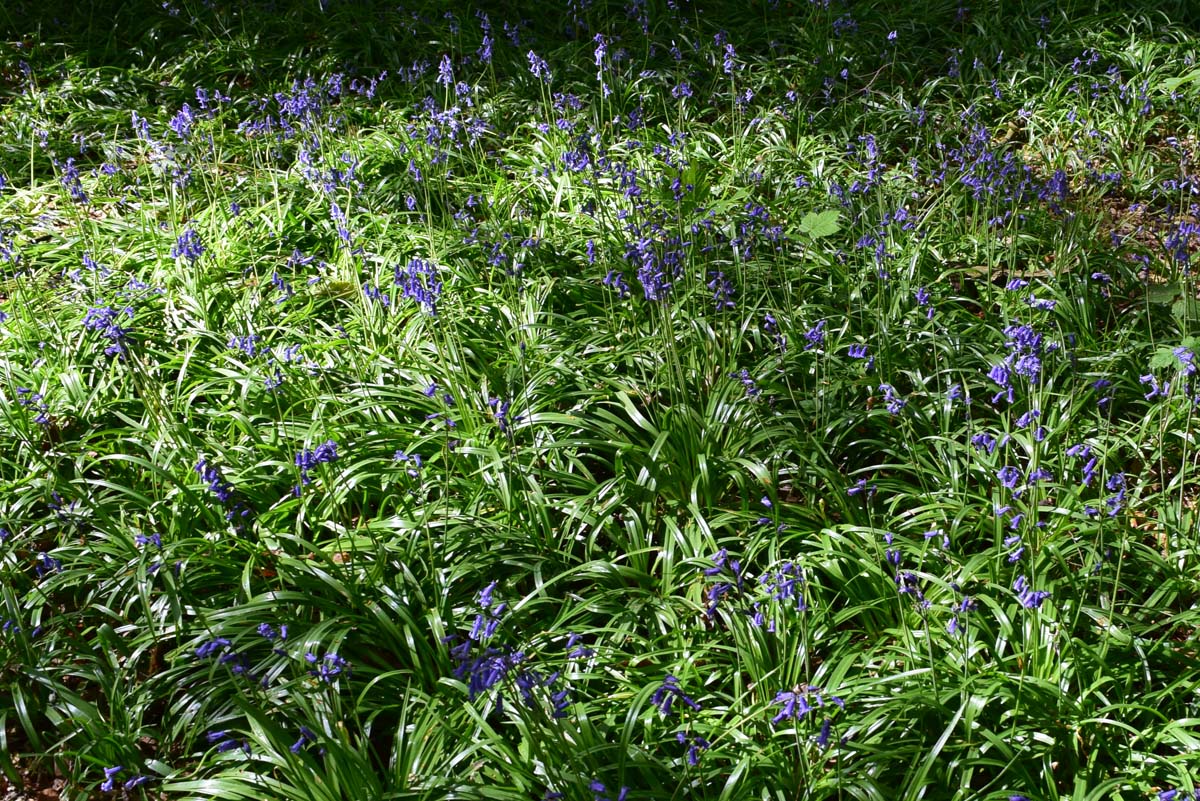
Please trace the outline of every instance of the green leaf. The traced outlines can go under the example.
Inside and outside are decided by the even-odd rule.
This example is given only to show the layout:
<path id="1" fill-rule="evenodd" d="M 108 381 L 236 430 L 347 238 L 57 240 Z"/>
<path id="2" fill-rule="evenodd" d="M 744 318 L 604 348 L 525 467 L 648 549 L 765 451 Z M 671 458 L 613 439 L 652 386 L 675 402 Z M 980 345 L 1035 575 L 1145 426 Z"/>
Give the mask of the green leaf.
<path id="1" fill-rule="evenodd" d="M 834 235 L 841 229 L 838 222 L 839 214 L 837 210 L 831 209 L 820 212 L 809 212 L 800 220 L 800 231 L 815 239 Z"/>
<path id="2" fill-rule="evenodd" d="M 1187 73 L 1162 80 L 1159 84 L 1160 90 L 1166 93 L 1169 93 L 1177 90 L 1184 85 L 1200 81 L 1200 69 L 1195 69 Z"/>
<path id="3" fill-rule="evenodd" d="M 1147 299 L 1149 302 L 1166 304 L 1172 303 L 1179 295 L 1181 290 L 1178 282 L 1151 286 L 1147 290 Z"/>
<path id="4" fill-rule="evenodd" d="M 1168 369 L 1172 367 L 1183 367 L 1182 363 L 1175 354 L 1175 346 L 1163 345 L 1158 348 L 1150 359 L 1149 366 L 1151 370 L 1157 370 Z M 1194 351 L 1196 347 L 1196 337 L 1187 336 L 1180 342 L 1180 346 Z"/>
<path id="5" fill-rule="evenodd" d="M 1188 303 L 1186 298 L 1180 297 L 1172 303 L 1171 310 L 1172 316 L 1178 321 L 1182 323 L 1187 321 Z"/>
<path id="6" fill-rule="evenodd" d="M 1166 369 L 1172 366 L 1176 361 L 1172 348 L 1168 346 L 1161 346 L 1157 350 L 1149 363 L 1150 370 L 1159 370 Z"/>

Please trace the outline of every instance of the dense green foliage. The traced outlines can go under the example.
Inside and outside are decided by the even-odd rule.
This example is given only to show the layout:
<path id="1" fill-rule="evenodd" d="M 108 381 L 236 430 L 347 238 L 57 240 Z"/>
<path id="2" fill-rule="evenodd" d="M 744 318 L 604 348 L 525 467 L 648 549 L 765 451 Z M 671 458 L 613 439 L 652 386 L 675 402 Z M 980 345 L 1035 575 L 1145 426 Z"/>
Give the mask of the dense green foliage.
<path id="1" fill-rule="evenodd" d="M 168 0 L 164 3 L 6 3 L 0 21 L 0 455 L 0 769 L 67 778 L 64 798 L 279 799 L 1106 799 L 1191 798 L 1200 779 L 1196 414 L 1197 121 L 1200 93 L 1195 21 L 1167 5 L 885 3 L 576 0 L 545 6 Z"/>

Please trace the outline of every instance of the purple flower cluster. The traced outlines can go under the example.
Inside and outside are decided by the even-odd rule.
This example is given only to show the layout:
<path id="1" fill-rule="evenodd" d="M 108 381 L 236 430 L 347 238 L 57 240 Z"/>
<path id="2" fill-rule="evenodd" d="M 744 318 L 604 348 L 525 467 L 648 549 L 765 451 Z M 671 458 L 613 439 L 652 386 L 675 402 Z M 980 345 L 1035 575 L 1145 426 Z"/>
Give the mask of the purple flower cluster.
<path id="1" fill-rule="evenodd" d="M 673 714 L 675 701 L 681 702 L 695 711 L 701 711 L 701 706 L 690 697 L 684 693 L 675 676 L 667 674 L 664 680 L 651 696 L 651 702 L 664 717 L 669 717 Z"/>
<path id="2" fill-rule="evenodd" d="M 1046 599 L 1050 597 L 1051 593 L 1047 591 L 1033 590 L 1028 584 L 1025 575 L 1019 575 L 1013 584 L 1013 591 L 1017 593 L 1017 599 L 1021 606 L 1027 609 L 1038 609 Z"/>
<path id="3" fill-rule="evenodd" d="M 405 267 L 396 266 L 394 270 L 394 280 L 396 285 L 400 287 L 402 296 L 408 298 L 421 306 L 432 316 L 436 316 L 438 303 L 442 293 L 443 284 L 439 277 L 438 268 L 433 262 L 413 257 Z"/>
<path id="4" fill-rule="evenodd" d="M 86 329 L 100 333 L 110 344 L 103 350 L 106 356 L 115 356 L 123 358 L 126 353 L 126 339 L 130 330 L 119 325 L 119 321 L 122 316 L 126 319 L 132 319 L 134 315 L 132 307 L 127 306 L 119 311 L 109 306 L 100 306 L 89 309 L 84 318 L 83 324 Z"/>
<path id="5" fill-rule="evenodd" d="M 335 653 L 326 653 L 320 657 L 312 652 L 306 652 L 304 656 L 305 661 L 313 666 L 308 672 L 320 681 L 328 684 L 333 682 L 336 678 L 344 673 L 348 675 L 351 671 L 351 666 L 347 660 Z"/>
<path id="6" fill-rule="evenodd" d="M 333 440 L 328 440 L 313 449 L 304 449 L 296 453 L 294 460 L 295 466 L 299 468 L 301 483 L 294 488 L 295 495 L 299 496 L 301 486 L 311 485 L 310 471 L 320 464 L 333 462 L 338 458 L 337 445 Z"/>
<path id="7" fill-rule="evenodd" d="M 198 234 L 194 230 L 189 228 L 180 235 L 170 252 L 171 257 L 177 260 L 183 259 L 193 264 L 204 254 L 205 248 Z"/>
<path id="8" fill-rule="evenodd" d="M 115 791 L 116 787 L 117 776 L 126 770 L 123 766 L 111 766 L 103 769 L 104 781 L 100 784 L 99 788 L 101 792 L 110 793 Z M 128 792 L 149 781 L 151 777 L 140 774 L 136 774 L 122 783 L 122 788 Z"/>
<path id="9" fill-rule="evenodd" d="M 809 713 L 817 709 L 824 708 L 827 703 L 834 705 L 844 710 L 845 705 L 841 698 L 833 696 L 826 697 L 824 693 L 820 688 L 811 686 L 799 686 L 792 689 L 778 692 L 771 703 L 780 707 L 780 711 L 772 718 L 772 723 L 777 724 L 783 721 L 790 720 L 800 721 Z"/>

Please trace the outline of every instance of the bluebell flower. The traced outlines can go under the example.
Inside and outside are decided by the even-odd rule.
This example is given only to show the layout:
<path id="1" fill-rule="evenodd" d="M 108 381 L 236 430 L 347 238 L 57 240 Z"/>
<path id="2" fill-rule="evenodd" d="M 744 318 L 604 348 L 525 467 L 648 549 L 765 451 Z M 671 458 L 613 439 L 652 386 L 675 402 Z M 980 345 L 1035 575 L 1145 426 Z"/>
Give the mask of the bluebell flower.
<path id="1" fill-rule="evenodd" d="M 272 273 L 271 282 L 272 286 L 281 293 L 282 296 L 276 299 L 275 303 L 281 303 L 294 296 L 295 292 L 291 284 L 284 280 L 277 271 Z"/>
<path id="2" fill-rule="evenodd" d="M 190 138 L 192 127 L 195 122 L 195 115 L 189 104 L 185 103 L 179 111 L 169 122 L 169 126 L 174 133 L 182 140 L 186 142 Z"/>
<path id="3" fill-rule="evenodd" d="M 537 78 L 548 83 L 551 79 L 551 73 L 546 61 L 537 55 L 534 51 L 530 50 L 527 54 L 530 72 Z"/>
<path id="4" fill-rule="evenodd" d="M 142 545 L 153 545 L 161 549 L 162 547 L 161 535 L 157 533 L 153 533 L 149 535 L 137 534 L 134 538 L 135 544 Z"/>
<path id="5" fill-rule="evenodd" d="M 1039 467 L 1029 473 L 1027 480 L 1029 485 L 1032 485 L 1038 482 L 1048 480 L 1052 480 L 1053 476 L 1052 472 L 1045 468 Z"/>
<path id="6" fill-rule="evenodd" d="M 804 336 L 807 342 L 804 349 L 808 350 L 819 347 L 823 344 L 825 337 L 826 320 L 821 320 L 814 326 L 805 332 Z"/>
<path id="7" fill-rule="evenodd" d="M 260 339 L 259 335 L 251 334 L 242 336 L 235 335 L 231 338 L 228 344 L 229 350 L 237 350 L 242 352 L 249 357 L 253 358 L 260 352 L 258 348 L 258 343 Z"/>
<path id="8" fill-rule="evenodd" d="M 1040 607 L 1044 600 L 1050 597 L 1049 591 L 1035 591 L 1030 588 L 1024 575 L 1019 575 L 1013 584 L 1013 589 L 1018 595 L 1018 601 L 1024 608 L 1031 609 L 1036 609 Z"/>
<path id="9" fill-rule="evenodd" d="M 1170 386 L 1170 382 L 1164 382 L 1160 385 L 1156 377 L 1152 374 L 1148 374 L 1140 377 L 1139 382 L 1143 384 L 1150 384 L 1150 391 L 1144 396 L 1146 400 L 1151 400 L 1157 397 L 1166 398 L 1169 394 Z"/>
<path id="10" fill-rule="evenodd" d="M 710 280 L 707 285 L 709 289 L 713 291 L 713 298 L 715 307 L 718 311 L 735 309 L 735 304 L 732 299 L 735 292 L 732 282 L 728 280 L 723 272 L 709 272 Z"/>
<path id="11" fill-rule="evenodd" d="M 847 489 L 846 493 L 849 497 L 861 494 L 865 494 L 868 498 L 873 497 L 877 491 L 877 486 L 874 484 L 868 484 L 867 478 L 860 478 L 856 480 L 855 484 Z"/>
<path id="12" fill-rule="evenodd" d="M 417 453 L 408 454 L 403 450 L 397 450 L 393 457 L 394 461 L 408 463 L 411 465 L 405 469 L 409 476 L 415 478 L 420 475 L 420 470 L 423 466 L 423 459 L 421 455 Z"/>
<path id="13" fill-rule="evenodd" d="M 1019 535 L 1012 535 L 1004 539 L 1003 543 L 1005 547 L 1013 549 L 1009 554 L 1007 559 L 1008 563 L 1013 564 L 1017 562 L 1022 558 L 1025 549 L 1022 543 L 1022 537 Z M 1010 522 L 1010 529 L 1016 528 L 1019 524 L 1024 515 L 1015 515 Z"/>
<path id="14" fill-rule="evenodd" d="M 926 287 L 922 286 L 917 289 L 915 293 L 915 299 L 919 307 L 926 307 L 926 319 L 933 319 L 934 310 L 931 304 L 931 294 Z"/>
<path id="15" fill-rule="evenodd" d="M 1020 470 L 1012 466 L 1005 466 L 998 471 L 996 477 L 1006 489 L 1015 489 L 1022 479 L 1022 474 Z"/>
<path id="16" fill-rule="evenodd" d="M 734 48 L 731 44 L 727 43 L 724 45 L 723 68 L 724 73 L 728 75 L 732 75 L 736 68 L 736 52 Z"/>
<path id="17" fill-rule="evenodd" d="M 223 637 L 217 637 L 203 644 L 195 649 L 195 656 L 199 659 L 204 659 L 214 655 L 222 651 L 231 645 L 231 641 Z"/>
<path id="18" fill-rule="evenodd" d="M 907 401 L 899 397 L 892 385 L 888 384 L 881 384 L 878 390 L 884 394 L 884 400 L 886 408 L 890 414 L 895 415 L 900 413 L 907 404 Z"/>
<path id="19" fill-rule="evenodd" d="M 54 162 L 61 171 L 60 182 L 68 191 L 73 201 L 82 204 L 88 204 L 90 200 L 83 188 L 80 179 L 80 173 L 74 158 L 70 156 L 65 163 Z"/>
<path id="20" fill-rule="evenodd" d="M 480 61 L 485 64 L 489 64 L 492 59 L 492 47 L 494 42 L 490 20 L 487 14 L 477 9 L 474 14 L 479 21 L 482 34 L 482 42 L 476 53 Z"/>
<path id="21" fill-rule="evenodd" d="M 349 674 L 352 668 L 348 661 L 335 653 L 327 653 L 320 658 L 310 651 L 305 654 L 305 661 L 315 666 L 307 672 L 327 683 L 332 683 L 335 678 L 344 673 Z"/>
<path id="22" fill-rule="evenodd" d="M 437 316 L 437 307 L 442 294 L 443 286 L 438 268 L 433 262 L 413 257 L 403 269 L 399 266 L 394 267 L 394 283 L 401 288 L 401 295 L 412 300 L 420 305 L 432 316 Z"/>
<path id="23" fill-rule="evenodd" d="M 667 674 L 663 682 L 656 690 L 651 697 L 651 703 L 658 708 L 661 714 L 668 717 L 673 713 L 673 706 L 677 699 L 696 711 L 701 711 L 701 706 L 682 691 L 675 676 Z"/>
<path id="24" fill-rule="evenodd" d="M 594 801 L 614 801 L 610 797 L 606 795 L 607 791 L 606 786 L 598 780 L 594 780 L 590 782 L 589 787 L 594 797 Z M 625 801 L 630 790 L 626 787 L 622 787 L 616 797 L 615 801 Z"/>
<path id="25" fill-rule="evenodd" d="M 806 607 L 801 590 L 804 579 L 802 568 L 792 562 L 784 562 L 779 569 L 761 576 L 759 580 L 760 584 L 770 592 L 771 598 L 777 601 L 795 601 L 795 606 L 798 611 L 806 611 Z"/>
<path id="26" fill-rule="evenodd" d="M 1016 423 L 1019 428 L 1026 428 L 1033 422 L 1040 418 L 1041 414 L 1038 409 L 1031 409 L 1023 414 L 1017 419 Z"/>
<path id="27" fill-rule="evenodd" d="M 1115 493 L 1105 499 L 1105 503 L 1108 508 L 1108 517 L 1115 517 L 1119 512 L 1122 507 L 1126 494 L 1126 478 L 1124 473 L 1119 472 L 1113 474 L 1106 480 L 1105 485 L 1108 491 Z"/>
<path id="28" fill-rule="evenodd" d="M 316 742 L 317 738 L 316 734 L 304 724 L 299 727 L 299 737 L 297 741 L 289 747 L 290 753 L 297 754 L 308 744 Z"/>
<path id="29" fill-rule="evenodd" d="M 477 601 L 481 610 L 476 616 L 469 636 L 471 640 L 479 642 L 489 639 L 495 634 L 507 605 L 503 602 L 497 603 L 492 595 L 499 581 L 493 581 L 477 594 Z"/>
<path id="30" fill-rule="evenodd" d="M 1098 471 L 1098 462 L 1097 458 L 1093 456 L 1085 464 L 1082 471 L 1081 484 L 1083 487 L 1089 486 L 1096 476 Z"/>
<path id="31" fill-rule="evenodd" d="M 184 259 L 193 264 L 204 254 L 205 248 L 198 235 L 194 230 L 189 228 L 180 235 L 170 252 L 171 257 L 177 260 Z"/>
<path id="32" fill-rule="evenodd" d="M 1158 801 L 1184 801 L 1187 797 L 1186 795 L 1180 796 L 1181 791 L 1176 789 L 1160 791 L 1157 795 Z M 1200 801 L 1200 789 L 1194 789 L 1190 797 L 1196 801 Z"/>
<path id="33" fill-rule="evenodd" d="M 338 458 L 336 443 L 332 440 L 328 440 L 312 450 L 304 449 L 297 453 L 294 460 L 296 466 L 300 469 L 301 482 L 304 486 L 312 483 L 309 473 L 317 464 L 328 463 L 334 461 Z"/>
<path id="34" fill-rule="evenodd" d="M 780 331 L 777 319 L 772 314 L 764 314 L 762 326 L 763 331 L 772 337 L 780 353 L 786 352 L 786 339 Z"/>
<path id="35" fill-rule="evenodd" d="M 609 270 L 602 282 L 605 286 L 608 286 L 617 291 L 619 298 L 623 299 L 629 296 L 630 290 L 628 285 L 623 278 L 623 273 L 613 270 Z"/>
<path id="36" fill-rule="evenodd" d="M 997 446 L 997 441 L 996 437 L 986 432 L 981 432 L 971 437 L 971 444 L 977 452 L 982 452 L 986 451 L 989 455 L 992 454 Z"/>
<path id="37" fill-rule="evenodd" d="M 993 404 L 998 403 L 1000 399 L 1006 397 L 1009 403 L 1013 402 L 1014 396 L 1013 389 L 1011 385 L 1011 374 L 1009 368 L 1003 364 L 997 364 L 992 366 L 987 376 L 1000 387 L 1001 391 L 991 398 Z"/>
<path id="38" fill-rule="evenodd" d="M 280 625 L 278 629 L 270 624 L 264 622 L 257 627 L 258 634 L 269 641 L 280 640 L 286 640 L 288 636 L 288 626 L 285 624 Z"/>
<path id="39" fill-rule="evenodd" d="M 49 575 L 62 571 L 62 561 L 52 556 L 45 552 L 39 552 L 37 556 L 38 561 L 35 567 L 35 572 L 38 578 L 42 578 Z"/>
<path id="40" fill-rule="evenodd" d="M 953 635 L 958 633 L 961 628 L 960 618 L 964 617 L 976 608 L 977 603 L 968 596 L 964 596 L 960 602 L 955 608 L 955 613 L 947 625 L 947 632 Z"/>
<path id="41" fill-rule="evenodd" d="M 899 594 L 912 596 L 919 607 L 926 609 L 931 606 L 931 602 L 927 600 L 923 593 L 917 575 L 910 571 L 900 571 L 893 577 Z M 889 550 L 886 555 L 892 563 L 898 565 L 899 561 L 899 552 L 895 550 Z"/>
<path id="42" fill-rule="evenodd" d="M 511 405 L 511 401 L 507 400 L 502 401 L 498 398 L 491 398 L 488 402 L 489 406 L 493 409 L 493 417 L 501 433 L 510 434 L 509 421 L 508 415 Z M 521 420 L 522 416 L 518 415 L 515 419 L 517 421 Z"/>
<path id="43" fill-rule="evenodd" d="M 234 750 L 240 747 L 248 753 L 249 746 L 247 741 L 243 740 L 240 742 L 234 739 L 227 739 L 217 744 L 216 749 L 217 751 L 222 753 Z"/>
<path id="44" fill-rule="evenodd" d="M 685 732 L 681 731 L 676 734 L 676 740 L 681 744 L 689 743 L 686 759 L 690 767 L 696 767 L 699 763 L 701 753 L 711 747 L 711 743 L 705 738 L 701 736 L 697 736 L 689 737 Z"/>
<path id="45" fill-rule="evenodd" d="M 492 605 L 494 599 L 493 594 L 499 580 L 494 580 L 477 594 L 477 601 L 480 607 L 486 609 Z"/>
<path id="46" fill-rule="evenodd" d="M 105 778 L 99 789 L 103 792 L 113 792 L 115 788 L 115 777 L 125 769 L 121 766 L 104 767 L 103 771 Z"/>
<path id="47" fill-rule="evenodd" d="M 592 649 L 579 644 L 583 636 L 573 632 L 568 638 L 565 647 L 568 659 L 585 658 L 591 656 L 593 653 Z"/>
<path id="48" fill-rule="evenodd" d="M 456 678 L 466 678 L 470 700 L 474 700 L 485 692 L 503 682 L 510 674 L 514 674 L 525 660 L 525 654 L 519 651 L 503 650 L 489 646 L 477 654 L 472 653 L 472 640 L 468 640 L 451 649 L 451 655 L 459 662 L 453 673 Z"/>
<path id="49" fill-rule="evenodd" d="M 1195 359 L 1195 353 L 1189 348 L 1181 346 L 1173 349 L 1173 353 L 1180 363 L 1182 369 L 1186 375 L 1193 375 L 1197 373 L 1198 368 Z"/>
<path id="50" fill-rule="evenodd" d="M 727 581 L 720 581 L 710 586 L 706 594 L 708 605 L 705 612 L 705 616 L 710 619 L 714 616 L 722 598 L 735 589 L 741 590 L 744 580 L 741 570 L 740 562 L 735 559 L 729 559 L 726 549 L 722 548 L 712 558 L 712 566 L 703 571 L 704 575 L 709 577 L 720 576 L 727 573 L 732 574 L 733 582 Z"/>
<path id="51" fill-rule="evenodd" d="M 845 703 L 839 698 L 831 696 L 827 699 L 819 688 L 810 686 L 796 686 L 791 691 L 779 691 L 771 703 L 782 707 L 772 720 L 773 725 L 785 720 L 801 720 L 814 709 L 826 706 L 826 701 L 844 709 Z"/>
<path id="52" fill-rule="evenodd" d="M 831 733 L 831 729 L 832 719 L 829 717 L 825 717 L 820 730 L 816 738 L 816 742 L 819 748 L 825 749 L 828 746 Z"/>
<path id="53" fill-rule="evenodd" d="M 111 356 L 115 355 L 123 357 L 126 351 L 125 344 L 129 331 L 118 324 L 119 317 L 123 316 L 127 319 L 132 319 L 134 313 L 132 307 L 127 306 L 119 311 L 109 306 L 91 307 L 84 317 L 83 324 L 88 330 L 97 331 L 111 343 L 104 351 L 105 355 Z"/>
<path id="54" fill-rule="evenodd" d="M 855 33 L 858 29 L 858 24 L 849 13 L 840 16 L 834 20 L 832 24 L 834 35 L 838 37 Z"/>
<path id="55" fill-rule="evenodd" d="M 761 393 L 761 391 L 747 369 L 743 368 L 738 373 L 730 374 L 730 377 L 738 379 L 744 387 L 746 396 L 750 398 L 758 397 Z"/>
<path id="56" fill-rule="evenodd" d="M 228 503 L 233 495 L 234 488 L 224 480 L 218 468 L 211 465 L 203 458 L 197 464 L 195 469 L 202 479 L 208 486 L 209 491 L 215 494 L 221 503 Z"/>

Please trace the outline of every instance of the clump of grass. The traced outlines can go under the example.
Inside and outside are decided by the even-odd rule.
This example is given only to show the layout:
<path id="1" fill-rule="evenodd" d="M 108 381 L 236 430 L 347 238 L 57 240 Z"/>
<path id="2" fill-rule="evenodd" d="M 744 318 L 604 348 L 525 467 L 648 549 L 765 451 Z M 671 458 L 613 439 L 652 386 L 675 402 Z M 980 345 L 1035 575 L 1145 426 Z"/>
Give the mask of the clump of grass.
<path id="1" fill-rule="evenodd" d="M 1195 51 L 1186 7 L 1143 13 L 1047 4 L 1020 17 L 945 3 L 716 5 L 567 3 L 559 12 L 322 2 L 294 8 L 175 1 L 121 6 L 115 20 L 24 2 L 6 10 L 0 90 L 0 433 L 0 767 L 9 778 L 62 775 L 64 798 L 666 798 L 1180 798 L 1196 792 L 1196 354 Z"/>

